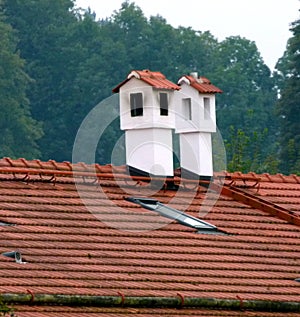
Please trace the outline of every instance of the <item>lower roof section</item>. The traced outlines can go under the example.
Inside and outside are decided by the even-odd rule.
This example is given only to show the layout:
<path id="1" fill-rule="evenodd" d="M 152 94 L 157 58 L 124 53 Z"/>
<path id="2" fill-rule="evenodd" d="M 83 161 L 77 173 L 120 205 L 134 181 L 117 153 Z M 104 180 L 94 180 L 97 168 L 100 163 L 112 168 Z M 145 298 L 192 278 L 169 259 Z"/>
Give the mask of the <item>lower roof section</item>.
<path id="1" fill-rule="evenodd" d="M 118 298 L 118 302 L 133 297 L 162 298 L 176 298 L 177 304 L 184 302 L 183 308 L 147 308 L 127 307 L 103 308 L 88 307 L 90 314 L 107 312 L 106 316 L 116 316 L 131 312 L 145 316 L 151 311 L 159 310 L 158 316 L 185 316 L 193 314 L 197 316 L 229 316 L 226 310 L 198 308 L 203 314 L 185 306 L 190 298 L 227 300 L 236 301 L 250 317 L 253 308 L 243 306 L 248 301 L 259 301 L 275 303 L 300 302 L 300 241 L 300 228 L 297 224 L 264 209 L 266 202 L 273 204 L 283 212 L 291 213 L 292 219 L 296 219 L 300 204 L 300 177 L 285 176 L 225 174 L 224 187 L 240 195 L 227 195 L 225 191 L 215 191 L 191 182 L 180 182 L 180 177 L 174 179 L 180 183 L 176 192 L 160 185 L 157 189 L 144 179 L 131 179 L 124 167 L 119 167 L 65 163 L 2 159 L 0 163 L 0 225 L 0 252 L 0 294 L 16 294 L 29 296 L 33 301 L 28 305 L 21 303 L 19 316 L 40 316 L 31 310 L 36 307 L 36 312 L 41 312 L 41 316 L 70 316 L 76 310 L 84 315 L 84 307 L 55 306 L 33 306 L 41 294 L 72 296 L 110 296 Z M 129 197 L 147 197 L 209 223 L 227 234 L 221 235 L 205 234 L 126 200 Z M 248 203 L 247 197 L 261 202 L 255 207 Z M 3 256 L 17 253 L 22 260 L 17 262 L 15 257 Z M 243 316 L 233 308 L 230 316 Z M 254 316 L 279 316 L 275 315 L 264 315 L 253 312 Z M 218 177 L 214 182 L 220 186 Z"/>
<path id="2" fill-rule="evenodd" d="M 27 306 L 15 306 L 15 312 L 18 317 L 71 317 L 75 316 L 86 317 L 117 317 L 128 316 L 151 317 L 155 316 L 174 317 L 192 316 L 211 317 L 217 316 L 230 317 L 283 317 L 283 312 L 267 312 L 247 310 L 243 309 L 232 311 L 233 310 L 217 309 L 211 309 L 163 308 L 121 308 L 112 307 L 108 308 L 98 307 L 81 307 L 59 306 L 37 306 L 33 305 Z M 294 312 L 284 312 L 284 317 L 299 317 L 300 313 Z"/>
<path id="3" fill-rule="evenodd" d="M 15 308 L 19 317 L 31 316 L 34 312 L 36 317 L 43 316 L 71 316 L 77 314 L 84 316 L 90 314 L 97 314 L 97 316 L 121 316 L 125 315 L 144 316 L 244 316 L 258 316 L 262 317 L 266 316 L 296 316 L 300 314 L 300 303 L 292 302 L 252 301 L 244 300 L 238 296 L 236 300 L 232 300 L 209 298 L 190 298 L 178 293 L 176 297 L 126 297 L 121 291 L 119 296 L 95 296 L 37 295 L 31 293 L 26 295 L 10 294 L 3 294 L 0 298 L 9 304 L 17 304 Z"/>

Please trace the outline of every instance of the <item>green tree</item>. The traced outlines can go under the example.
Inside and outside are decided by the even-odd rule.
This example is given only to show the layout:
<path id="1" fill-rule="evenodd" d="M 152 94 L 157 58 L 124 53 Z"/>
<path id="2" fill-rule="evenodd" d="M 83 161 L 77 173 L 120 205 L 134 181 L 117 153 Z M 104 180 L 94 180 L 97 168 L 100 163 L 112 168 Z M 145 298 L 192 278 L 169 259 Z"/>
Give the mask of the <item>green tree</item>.
<path id="1" fill-rule="evenodd" d="M 128 71 L 124 41 L 117 40 L 111 35 L 120 33 L 115 31 L 116 26 L 108 20 L 96 22 L 94 16 L 89 10 L 83 13 L 74 9 L 74 1 L 68 0 L 31 0 L 27 1 L 19 0 L 5 0 L 5 8 L 11 24 L 17 29 L 21 40 L 18 46 L 23 58 L 27 61 L 26 70 L 34 80 L 28 93 L 32 106 L 34 117 L 44 123 L 45 136 L 39 141 L 43 160 L 54 159 L 59 161 L 71 160 L 72 149 L 76 134 L 83 119 L 93 107 L 103 99 L 111 94 L 111 89 Z M 108 146 L 112 140 L 108 140 Z M 105 149 L 102 153 L 106 153 Z"/>
<path id="2" fill-rule="evenodd" d="M 280 148 L 281 170 L 285 173 L 300 173 L 300 124 L 299 120 L 300 106 L 300 56 L 299 52 L 300 42 L 300 18 L 292 24 L 291 30 L 293 35 L 288 41 L 286 51 L 284 55 L 279 61 L 276 66 L 277 72 L 277 81 L 280 97 L 277 106 L 277 112 L 280 122 Z"/>
<path id="3" fill-rule="evenodd" d="M 217 108 L 218 126 L 224 138 L 231 144 L 234 140 L 230 140 L 231 133 L 229 127 L 234 126 L 236 130 L 241 129 L 247 137 L 252 138 L 254 132 L 261 137 L 256 138 L 261 142 L 261 161 L 272 153 L 271 149 L 276 140 L 276 122 L 273 118 L 273 108 L 276 98 L 276 93 L 270 71 L 264 63 L 254 43 L 239 37 L 231 37 L 219 43 L 210 32 L 204 32 L 182 27 L 174 28 L 162 17 L 158 15 L 147 19 L 140 8 L 129 1 L 123 2 L 120 9 L 109 18 L 95 22 L 95 16 L 89 10 L 84 13 L 74 10 L 74 1 L 68 0 L 4 0 L 6 13 L 12 26 L 17 29 L 20 40 L 18 48 L 26 62 L 26 72 L 34 79 L 28 92 L 34 118 L 44 123 L 45 136 L 39 142 L 44 159 L 70 160 L 74 139 L 81 122 L 94 105 L 111 95 L 111 89 L 118 83 L 123 80 L 131 69 L 148 69 L 160 71 L 175 82 L 181 75 L 196 71 L 207 77 L 225 92 L 217 98 Z M 105 137 L 101 143 L 102 148 L 97 148 L 97 162 L 110 163 L 110 147 L 121 135 L 117 120 L 107 129 Z M 256 153 L 250 145 L 244 151 L 249 151 L 248 156 Z"/>
<path id="4" fill-rule="evenodd" d="M 21 40 L 18 46 L 22 56 L 27 61 L 26 68 L 27 72 L 34 81 L 31 85 L 28 95 L 32 105 L 32 112 L 34 117 L 43 122 L 45 135 L 39 142 L 43 159 L 71 160 L 72 147 L 76 134 L 81 122 L 91 107 L 101 100 L 102 88 L 102 81 L 105 74 L 101 69 L 104 61 L 99 50 L 96 58 L 96 51 L 102 48 L 99 38 L 100 29 L 89 12 L 82 16 L 74 9 L 74 1 L 66 0 L 59 0 L 55 1 L 49 0 L 31 0 L 27 1 L 19 0 L 5 0 L 5 10 L 9 18 L 10 23 L 17 29 Z"/>
<path id="5" fill-rule="evenodd" d="M 114 12 L 111 19 L 113 23 L 115 32 L 113 36 L 114 40 L 119 43 L 120 41 L 124 46 L 125 50 L 128 57 L 127 63 L 129 67 L 129 70 L 134 69 L 142 69 L 147 68 L 147 62 L 151 55 L 151 49 L 148 45 L 149 41 L 149 28 L 147 20 L 142 11 L 141 8 L 132 3 L 126 1 L 122 3 L 120 10 Z M 112 32 L 109 34 L 112 36 Z"/>
<path id="6" fill-rule="evenodd" d="M 227 152 L 228 157 L 227 164 L 228 171 L 239 171 L 244 172 L 248 170 L 250 164 L 249 159 L 246 155 L 245 152 L 249 144 L 249 137 L 245 135 L 245 132 L 240 129 L 236 130 L 233 126 L 230 126 L 230 138 L 231 142 L 225 141 L 225 145 Z"/>
<path id="7" fill-rule="evenodd" d="M 174 51 L 176 54 L 176 61 L 178 76 L 189 73 L 194 71 L 199 72 L 199 75 L 206 76 L 213 80 L 214 78 L 214 71 L 218 63 L 216 54 L 218 47 L 218 42 L 209 31 L 204 32 L 196 31 L 191 28 L 179 27 L 176 31 L 176 38 Z"/>
<path id="8" fill-rule="evenodd" d="M 263 155 L 264 151 L 263 149 L 264 139 L 268 137 L 268 131 L 266 128 L 262 133 L 255 131 L 251 132 L 250 134 L 246 134 L 242 129 L 237 129 L 233 126 L 230 126 L 230 135 L 228 139 L 224 140 L 226 150 L 227 160 L 227 170 L 231 172 L 238 171 L 246 173 L 251 171 L 259 173 L 268 172 L 273 174 L 278 172 L 278 167 L 279 161 L 274 152 L 271 152 L 266 155 Z"/>
<path id="9" fill-rule="evenodd" d="M 274 129 L 274 123 L 272 117 L 274 110 L 274 104 L 276 100 L 276 93 L 273 87 L 274 83 L 271 77 L 270 71 L 264 63 L 255 43 L 240 37 L 229 37 L 220 43 L 218 51 L 219 55 L 215 72 L 216 83 L 221 87 L 224 93 L 218 97 L 218 125 L 223 130 L 233 125 L 237 128 L 243 128 L 246 132 L 267 127 L 272 132 Z"/>
<path id="10" fill-rule="evenodd" d="M 31 158 L 37 158 L 41 155 L 36 141 L 42 136 L 42 130 L 40 125 L 36 121 L 32 119 L 30 111 L 29 102 L 26 96 L 26 90 L 31 80 L 24 70 L 24 60 L 21 59 L 17 50 L 16 51 L 17 41 L 16 34 L 10 25 L 6 23 L 5 18 L 1 12 L 0 17 L 0 110 L 1 114 L 0 121 L 0 129 L 1 133 L 0 142 L 0 156 L 20 157 Z"/>
<path id="11" fill-rule="evenodd" d="M 150 17 L 148 24 L 149 26 L 149 36 L 147 42 L 148 42 L 147 46 L 150 53 L 147 59 L 150 66 L 145 68 L 147 68 L 160 71 L 166 75 L 169 79 L 177 80 L 176 74 L 179 69 L 179 64 L 177 61 L 177 55 L 176 51 L 178 42 L 177 43 L 177 39 L 176 30 L 162 17 L 158 15 Z"/>
<path id="12" fill-rule="evenodd" d="M 72 26 L 77 21 L 71 10 L 73 2 L 69 0 L 59 0 L 55 1 L 43 0 L 44 1 L 32 0 L 27 1 L 19 0 L 4 0 L 4 9 L 10 24 L 18 31 L 18 35 L 20 39 L 18 46 L 22 56 L 26 61 L 26 71 L 34 81 L 31 84 L 28 94 L 32 107 L 32 113 L 35 119 L 42 121 L 45 134 L 39 143 L 42 153 L 42 159 L 54 158 L 59 160 L 67 157 L 67 145 L 71 132 L 68 126 L 68 122 L 70 122 L 70 101 L 72 94 L 71 88 L 75 72 L 71 73 L 71 67 L 76 68 L 80 54 L 76 54 L 77 45 L 73 42 L 72 33 Z M 72 109 L 74 113 L 77 109 Z"/>
<path id="13" fill-rule="evenodd" d="M 264 161 L 267 156 L 271 153 L 276 156 L 276 151 L 275 147 L 277 135 L 277 122 L 274 118 L 276 97 L 276 91 L 274 88 L 274 82 L 269 69 L 264 63 L 255 43 L 238 36 L 227 38 L 218 45 L 215 70 L 212 73 L 213 82 L 225 92 L 217 97 L 217 123 L 223 137 L 230 144 L 234 143 L 232 131 L 230 127 L 234 127 L 236 131 L 241 131 L 252 140 L 244 150 L 248 153 L 248 159 L 254 160 L 256 159 L 250 156 L 256 154 L 253 150 L 253 143 L 260 142 L 260 161 Z M 259 171 L 263 165 L 252 166 L 253 171 Z M 256 134 L 259 138 L 255 138 Z"/>

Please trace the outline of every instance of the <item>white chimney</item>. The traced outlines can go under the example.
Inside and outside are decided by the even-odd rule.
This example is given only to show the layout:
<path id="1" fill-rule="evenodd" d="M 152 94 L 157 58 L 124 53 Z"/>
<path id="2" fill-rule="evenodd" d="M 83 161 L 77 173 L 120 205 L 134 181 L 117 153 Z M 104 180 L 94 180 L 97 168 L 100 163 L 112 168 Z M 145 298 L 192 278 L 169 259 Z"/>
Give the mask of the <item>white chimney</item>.
<path id="1" fill-rule="evenodd" d="M 125 131 L 126 157 L 126 162 L 131 174 L 148 175 L 170 177 L 174 175 L 173 168 L 173 160 L 172 131 L 175 127 L 174 98 L 174 91 L 181 88 L 167 79 L 164 75 L 158 72 L 152 72 L 147 69 L 142 71 L 132 71 L 123 82 L 112 90 L 120 95 L 120 123 L 121 129 Z"/>
<path id="2" fill-rule="evenodd" d="M 212 147 L 211 134 L 217 131 L 216 130 L 215 94 L 223 92 L 218 88 L 211 84 L 209 80 L 203 77 L 198 78 L 197 72 L 190 75 L 181 77 L 178 82 L 181 87 L 180 91 L 176 92 L 176 128 L 175 132 L 179 134 L 180 150 L 180 160 L 182 175 L 195 177 L 205 179 L 210 179 L 213 175 L 213 166 Z"/>

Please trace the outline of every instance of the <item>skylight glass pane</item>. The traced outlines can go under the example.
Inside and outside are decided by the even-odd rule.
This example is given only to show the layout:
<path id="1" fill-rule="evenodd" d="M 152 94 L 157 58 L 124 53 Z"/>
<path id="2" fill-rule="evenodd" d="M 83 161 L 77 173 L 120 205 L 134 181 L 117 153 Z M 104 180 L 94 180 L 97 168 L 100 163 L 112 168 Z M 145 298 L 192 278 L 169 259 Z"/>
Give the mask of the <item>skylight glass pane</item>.
<path id="1" fill-rule="evenodd" d="M 143 206 L 149 208 L 147 209 L 156 210 L 158 207 L 158 205 L 156 204 L 143 203 Z"/>
<path id="2" fill-rule="evenodd" d="M 195 220 L 188 217 L 187 216 L 184 220 L 184 222 L 194 227 L 195 227 L 199 226 L 199 222 Z"/>
<path id="3" fill-rule="evenodd" d="M 156 210 L 162 214 L 163 215 L 170 218 L 174 219 L 178 219 L 180 215 L 178 214 L 173 210 L 164 206 L 159 205 L 159 202 L 156 209 Z"/>
<path id="4" fill-rule="evenodd" d="M 1 221 L 0 222 L 0 226 L 13 226 L 13 224 Z"/>

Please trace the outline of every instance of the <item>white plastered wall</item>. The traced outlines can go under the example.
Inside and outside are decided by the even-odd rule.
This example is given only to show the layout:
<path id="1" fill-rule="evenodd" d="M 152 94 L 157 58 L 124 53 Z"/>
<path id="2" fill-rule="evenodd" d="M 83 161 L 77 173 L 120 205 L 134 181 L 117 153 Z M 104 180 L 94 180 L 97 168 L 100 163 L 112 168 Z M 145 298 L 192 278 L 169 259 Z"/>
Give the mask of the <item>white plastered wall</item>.
<path id="1" fill-rule="evenodd" d="M 183 169 L 200 176 L 207 176 L 211 177 L 213 174 L 213 167 L 212 148 L 211 133 L 216 131 L 215 94 L 200 94 L 199 91 L 192 87 L 187 82 L 182 82 L 180 91 L 176 92 L 176 127 L 175 132 L 179 134 L 180 150 L 180 165 Z M 187 116 L 183 101 L 183 99 L 190 98 L 191 102 L 191 115 L 189 119 Z M 210 115 L 207 117 L 204 111 L 204 97 L 209 100 Z"/>
<path id="2" fill-rule="evenodd" d="M 147 84 L 142 81 L 132 77 L 129 81 L 120 88 L 120 126 L 122 130 L 145 128 L 156 127 L 164 128 L 168 128 L 175 129 L 174 97 L 174 92 L 170 90 L 165 90 L 153 89 L 153 87 Z M 130 93 L 142 93 L 143 97 L 143 116 L 131 117 L 130 108 Z M 166 92 L 168 95 L 169 107 L 169 111 L 168 116 L 160 116 L 159 93 L 161 92 Z"/>
<path id="3" fill-rule="evenodd" d="M 120 121 L 121 129 L 125 131 L 126 157 L 126 165 L 155 176 L 174 176 L 173 167 L 172 131 L 175 127 L 174 100 L 174 91 L 168 90 L 153 89 L 153 87 L 142 81 L 132 77 L 129 81 L 120 88 Z M 130 110 L 130 93 L 143 93 L 143 116 L 132 117 Z M 159 93 L 163 92 L 168 94 L 168 103 L 169 105 L 168 116 L 164 116 L 160 115 L 160 110 Z"/>
<path id="4" fill-rule="evenodd" d="M 197 175 L 204 176 L 212 176 L 213 174 L 212 149 L 211 133 L 197 132 L 195 133 L 184 133 L 180 134 L 179 138 L 180 142 L 180 164 L 182 168 L 191 172 Z"/>
<path id="5" fill-rule="evenodd" d="M 183 83 L 180 91 L 176 91 L 175 94 L 176 104 L 175 108 L 176 116 L 176 133 L 197 132 L 216 132 L 216 125 L 215 102 L 215 94 L 201 94 L 195 89 L 189 85 L 185 83 Z M 187 120 L 185 116 L 185 112 L 183 100 L 183 99 L 190 98 L 191 100 L 191 120 Z M 210 114 L 209 118 L 205 118 L 204 111 L 204 98 L 208 98 L 210 105 Z"/>
<path id="6" fill-rule="evenodd" d="M 125 134 L 126 150 L 126 161 L 129 166 L 156 176 L 173 176 L 173 160 L 172 137 L 172 129 L 148 128 L 148 129 L 126 130 Z"/>

